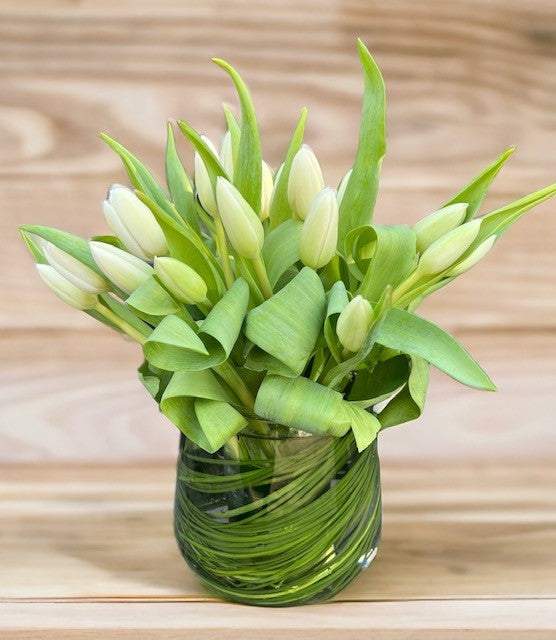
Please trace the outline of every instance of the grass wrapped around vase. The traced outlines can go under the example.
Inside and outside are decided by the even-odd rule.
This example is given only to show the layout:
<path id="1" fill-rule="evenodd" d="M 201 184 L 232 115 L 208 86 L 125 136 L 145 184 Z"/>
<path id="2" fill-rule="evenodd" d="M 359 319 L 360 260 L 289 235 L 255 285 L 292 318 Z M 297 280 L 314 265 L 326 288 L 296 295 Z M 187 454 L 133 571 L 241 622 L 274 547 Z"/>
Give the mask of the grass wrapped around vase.
<path id="1" fill-rule="evenodd" d="M 365 84 L 359 140 L 355 161 L 337 188 L 326 187 L 317 158 L 303 142 L 306 113 L 303 109 L 282 163 L 275 172 L 262 159 L 258 124 L 247 87 L 235 70 L 222 60 L 214 61 L 230 75 L 239 95 L 240 121 L 225 107 L 226 131 L 219 151 L 189 124 L 179 120 L 178 128 L 195 150 L 194 180 L 186 172 L 177 153 L 173 126 L 169 125 L 165 161 L 167 190 L 159 185 L 148 170 L 130 151 L 106 135 L 101 136 L 122 159 L 133 189 L 114 184 L 102 208 L 112 234 L 86 239 L 44 226 L 22 226 L 22 234 L 43 280 L 62 300 L 140 344 L 144 358 L 138 376 L 163 413 L 181 432 L 176 491 L 175 532 L 182 555 L 212 592 L 231 600 L 265 606 L 295 605 L 327 599 L 347 585 L 374 557 L 380 536 L 381 508 L 377 437 L 381 430 L 418 418 L 424 406 L 431 364 L 460 382 L 478 389 L 495 390 L 490 378 L 453 337 L 415 313 L 422 300 L 474 266 L 520 216 L 556 193 L 555 184 L 478 217 L 488 187 L 515 149 L 510 148 L 468 184 L 413 226 L 373 224 L 373 213 L 386 140 L 384 85 L 379 71 L 363 43 L 358 43 Z"/>

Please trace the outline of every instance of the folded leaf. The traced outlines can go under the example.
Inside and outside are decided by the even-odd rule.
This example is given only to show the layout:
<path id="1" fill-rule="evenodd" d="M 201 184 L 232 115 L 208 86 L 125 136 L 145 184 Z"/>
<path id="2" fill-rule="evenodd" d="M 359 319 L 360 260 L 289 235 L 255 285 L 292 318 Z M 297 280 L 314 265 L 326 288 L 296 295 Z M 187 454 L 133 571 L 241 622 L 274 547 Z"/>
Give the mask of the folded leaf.
<path id="1" fill-rule="evenodd" d="M 341 361 L 342 347 L 338 339 L 336 332 L 337 318 L 349 301 L 347 291 L 344 283 L 340 280 L 335 283 L 331 288 L 328 294 L 328 299 L 327 308 L 324 326 L 324 335 L 328 348 L 338 363 Z"/>
<path id="2" fill-rule="evenodd" d="M 270 228 L 275 229 L 292 216 L 292 212 L 287 195 L 287 190 L 290 171 L 294 156 L 298 152 L 302 145 L 304 130 L 307 114 L 307 110 L 303 108 L 288 149 L 285 160 L 275 185 L 269 213 L 270 221 Z"/>
<path id="3" fill-rule="evenodd" d="M 350 418 L 351 426 L 355 439 L 359 453 L 367 448 L 376 438 L 381 428 L 381 424 L 375 415 L 357 406 L 350 403 L 344 402 L 344 407 Z"/>
<path id="4" fill-rule="evenodd" d="M 300 375 L 305 367 L 314 347 L 323 324 L 326 303 L 324 288 L 318 275 L 312 269 L 304 268 L 283 288 L 262 304 L 249 312 L 246 319 L 245 334 L 258 348 L 275 358 L 288 368 L 293 376 Z"/>
<path id="5" fill-rule="evenodd" d="M 342 436 L 352 427 L 359 451 L 361 451 L 373 441 L 381 426 L 376 417 L 357 406 L 345 401 L 340 393 L 303 377 L 293 378 L 267 374 L 260 387 L 255 402 L 255 413 L 270 422 L 283 425 L 318 435 Z"/>
<path id="6" fill-rule="evenodd" d="M 228 358 L 237 339 L 246 313 L 249 297 L 249 290 L 246 282 L 241 279 L 235 281 L 232 286 L 214 307 L 200 326 L 197 332 L 183 320 L 174 315 L 166 316 L 154 330 L 143 346 L 145 357 L 152 365 L 168 371 L 196 371 L 210 368 L 221 364 Z"/>
<path id="7" fill-rule="evenodd" d="M 256 396 L 255 407 L 255 413 L 268 421 L 315 434 L 341 436 L 345 434 L 350 428 L 350 419 L 345 410 L 342 394 L 303 377 L 296 378 L 268 375 L 263 381 Z"/>
<path id="8" fill-rule="evenodd" d="M 473 359 L 458 341 L 439 327 L 420 317 L 401 309 L 391 308 L 386 315 L 377 337 L 377 342 L 382 345 L 411 355 L 420 357 L 457 380 L 468 386 L 486 390 L 497 390 L 486 373 Z"/>
<path id="9" fill-rule="evenodd" d="M 234 176 L 233 183 L 253 209 L 260 214 L 261 204 L 262 162 L 261 145 L 256 115 L 247 86 L 239 74 L 225 61 L 216 58 L 212 60 L 228 73 L 234 83 L 239 98 L 242 114 L 241 132 L 239 148 L 234 164 Z"/>
<path id="10" fill-rule="evenodd" d="M 488 188 L 503 166 L 515 151 L 515 147 L 511 147 L 502 154 L 490 165 L 449 201 L 442 206 L 444 207 L 458 203 L 468 203 L 468 207 L 466 212 L 466 216 L 463 222 L 466 222 L 473 218 L 479 209 L 487 193 Z"/>
<path id="11" fill-rule="evenodd" d="M 262 253 L 267 272 L 271 285 L 274 287 L 284 272 L 295 263 L 299 261 L 299 246 L 302 227 L 303 223 L 299 220 L 289 219 L 269 233 L 264 242 Z"/>
<path id="12" fill-rule="evenodd" d="M 126 300 L 126 304 L 131 308 L 141 313 L 153 316 L 165 316 L 177 313 L 183 308 L 152 275 L 140 285 Z"/>
<path id="13" fill-rule="evenodd" d="M 48 262 L 44 256 L 39 244 L 35 241 L 29 233 L 28 234 L 22 226 L 20 230 L 21 235 L 29 250 L 35 262 L 39 264 L 47 264 Z"/>
<path id="14" fill-rule="evenodd" d="M 407 383 L 403 388 L 386 406 L 380 413 L 378 417 L 382 429 L 416 419 L 420 416 L 424 407 L 429 379 L 429 365 L 424 359 L 417 357 L 411 357 L 411 369 Z"/>
<path id="15" fill-rule="evenodd" d="M 371 302 L 376 302 L 388 284 L 394 288 L 408 276 L 414 268 L 416 263 L 416 237 L 414 231 L 406 225 L 394 225 L 390 226 L 378 226 L 374 227 L 377 237 L 375 250 L 358 293 Z"/>
<path id="16" fill-rule="evenodd" d="M 138 369 L 138 376 L 140 381 L 154 399 L 158 402 L 160 402 L 161 397 L 173 374 L 153 367 L 145 360 L 142 365 Z"/>
<path id="17" fill-rule="evenodd" d="M 367 408 L 379 403 L 390 397 L 395 391 L 399 389 L 407 382 L 410 370 L 407 356 L 399 355 L 377 363 L 370 371 L 366 369 L 358 371 L 348 397 L 350 402 L 363 408 Z"/>
<path id="18" fill-rule="evenodd" d="M 360 283 L 363 280 L 369 268 L 370 262 L 376 250 L 376 245 L 378 237 L 376 229 L 370 225 L 363 225 L 348 232 L 345 239 L 345 259 L 349 270 Z"/>
<path id="19" fill-rule="evenodd" d="M 340 253 L 344 253 L 344 241 L 347 234 L 351 229 L 371 223 L 377 194 L 382 161 L 386 151 L 385 108 L 385 92 L 383 79 L 377 66 L 364 44 L 358 39 L 359 55 L 365 78 L 365 86 L 358 146 L 355 162 L 342 199 L 339 214 L 339 224 L 338 245 Z"/>
<path id="20" fill-rule="evenodd" d="M 160 403 L 160 408 L 163 414 L 167 417 L 189 438 L 204 449 L 211 453 L 217 450 L 228 440 L 247 425 L 247 420 L 229 404 L 230 398 L 210 369 L 201 371 L 179 372 L 174 374 L 165 390 Z"/>

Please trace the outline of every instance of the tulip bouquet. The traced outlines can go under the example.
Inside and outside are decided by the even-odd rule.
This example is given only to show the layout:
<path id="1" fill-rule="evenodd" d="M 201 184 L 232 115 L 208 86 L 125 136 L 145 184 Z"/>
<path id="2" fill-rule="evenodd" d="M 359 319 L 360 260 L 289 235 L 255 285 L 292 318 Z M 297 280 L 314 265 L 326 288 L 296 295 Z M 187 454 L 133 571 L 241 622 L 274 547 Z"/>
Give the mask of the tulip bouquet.
<path id="1" fill-rule="evenodd" d="M 373 224 L 372 220 L 385 144 L 385 97 L 382 76 L 362 42 L 358 42 L 365 83 L 359 143 L 354 163 L 336 190 L 325 185 L 319 161 L 303 140 L 306 112 L 302 111 L 283 162 L 275 174 L 262 158 L 258 126 L 248 89 L 236 71 L 221 59 L 214 61 L 231 76 L 240 98 L 241 122 L 225 107 L 227 129 L 219 151 L 190 125 L 180 120 L 177 127 L 195 149 L 194 180 L 185 171 L 176 150 L 173 126 L 168 126 L 165 191 L 135 156 L 112 138 L 101 136 L 122 160 L 134 190 L 114 184 L 102 208 L 112 233 L 87 240 L 42 225 L 21 228 L 42 279 L 62 300 L 141 344 L 144 360 L 138 375 L 164 415 L 182 432 L 176 499 L 176 533 L 183 555 L 211 588 L 226 598 L 259 604 L 280 605 L 314 601 L 332 595 L 350 581 L 373 557 L 380 531 L 380 499 L 376 438 L 381 430 L 419 417 L 424 406 L 430 364 L 468 386 L 494 391 L 490 378 L 455 339 L 414 312 L 422 301 L 479 262 L 513 223 L 534 206 L 556 194 L 555 184 L 480 217 L 476 216 L 490 183 L 514 151 L 507 150 L 463 189 L 414 226 Z"/>

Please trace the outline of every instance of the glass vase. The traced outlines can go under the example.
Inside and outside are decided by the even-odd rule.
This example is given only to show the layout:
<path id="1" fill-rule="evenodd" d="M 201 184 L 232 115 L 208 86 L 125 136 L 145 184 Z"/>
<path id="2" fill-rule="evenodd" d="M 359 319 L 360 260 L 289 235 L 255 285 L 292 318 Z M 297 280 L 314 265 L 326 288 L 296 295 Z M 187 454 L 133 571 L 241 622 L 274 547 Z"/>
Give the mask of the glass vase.
<path id="1" fill-rule="evenodd" d="M 274 426 L 267 435 L 243 432 L 213 454 L 207 453 L 185 437 L 181 436 L 177 472 L 174 523 L 177 542 L 184 559 L 211 592 L 227 600 L 262 606 L 290 606 L 319 602 L 333 597 L 369 565 L 376 553 L 381 531 L 381 496 L 379 463 L 376 441 L 362 453 L 358 453 L 351 431 L 343 437 L 314 436 Z"/>

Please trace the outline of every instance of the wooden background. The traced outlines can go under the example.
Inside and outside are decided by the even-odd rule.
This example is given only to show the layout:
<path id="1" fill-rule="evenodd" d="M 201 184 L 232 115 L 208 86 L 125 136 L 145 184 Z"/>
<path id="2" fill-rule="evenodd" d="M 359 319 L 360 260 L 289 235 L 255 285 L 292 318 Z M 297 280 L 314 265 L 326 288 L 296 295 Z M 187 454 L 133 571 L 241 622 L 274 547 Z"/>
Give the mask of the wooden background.
<path id="1" fill-rule="evenodd" d="M 355 46 L 357 35 L 366 42 L 382 69 L 387 84 L 389 145 L 376 216 L 377 222 L 413 221 L 440 205 L 511 143 L 520 147 L 491 190 L 487 205 L 491 208 L 555 181 L 556 169 L 556 3 L 552 0 L 388 0 L 191 1 L 187 0 L 0 0 L 0 306 L 0 462 L 165 460 L 175 455 L 178 435 L 162 418 L 135 378 L 138 350 L 64 305 L 41 284 L 17 234 L 17 225 L 30 222 L 65 228 L 86 237 L 106 230 L 99 206 L 110 183 L 125 180 L 118 160 L 96 136 L 102 129 L 134 150 L 160 176 L 166 119 L 181 117 L 215 138 L 223 132 L 220 102 L 235 100 L 229 81 L 210 61 L 211 56 L 225 57 L 241 71 L 249 82 L 261 121 L 265 158 L 277 167 L 302 105 L 310 108 L 306 140 L 318 152 L 328 182 L 334 184 L 353 161 L 362 87 Z M 556 376 L 556 203 L 549 201 L 508 234 L 485 263 L 425 304 L 423 314 L 453 331 L 488 370 L 500 388 L 497 395 L 468 390 L 437 374 L 433 377 L 428 407 L 420 422 L 393 429 L 382 436 L 382 453 L 388 459 L 553 459 L 556 443 L 553 405 Z M 191 153 L 181 146 L 190 167 Z"/>

